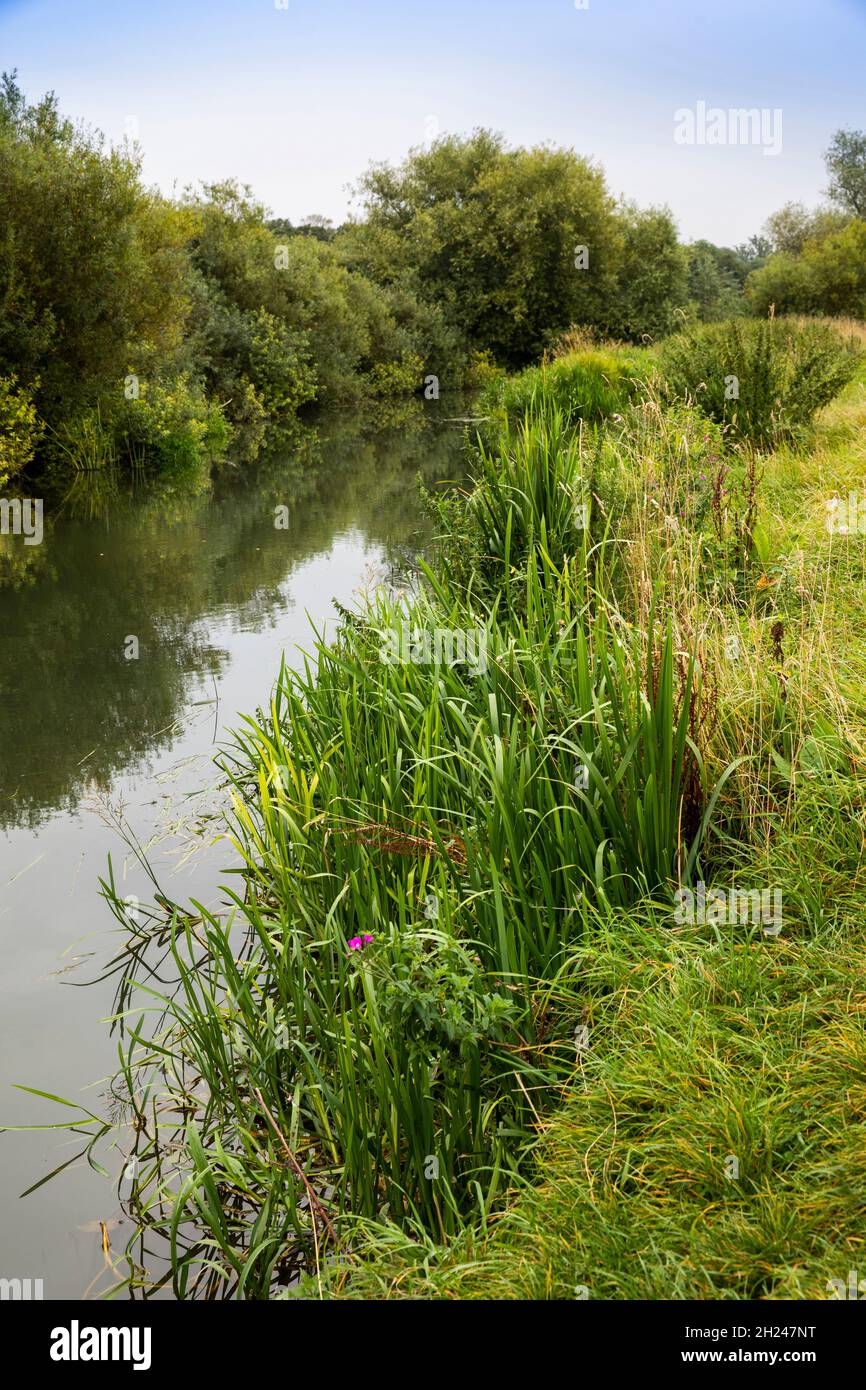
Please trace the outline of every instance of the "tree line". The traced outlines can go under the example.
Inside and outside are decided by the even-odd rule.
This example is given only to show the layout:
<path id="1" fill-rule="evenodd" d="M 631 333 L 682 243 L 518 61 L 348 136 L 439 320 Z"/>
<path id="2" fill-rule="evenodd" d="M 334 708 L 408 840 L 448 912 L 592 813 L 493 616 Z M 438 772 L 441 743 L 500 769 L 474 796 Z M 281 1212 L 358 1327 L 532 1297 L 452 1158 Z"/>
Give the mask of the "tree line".
<path id="1" fill-rule="evenodd" d="M 339 228 L 316 216 L 299 225 L 269 215 L 249 189 L 232 181 L 206 185 L 170 200 L 144 184 L 137 146 L 110 147 L 101 135 L 61 116 L 53 93 L 29 104 L 12 72 L 0 80 L 0 484 L 33 467 L 80 472 L 115 463 L 172 480 L 196 477 L 214 456 L 250 459 L 280 438 L 302 408 L 464 386 L 485 362 L 514 369 L 533 361 L 571 324 L 585 325 L 601 336 L 635 343 L 661 338 L 689 323 L 771 311 L 866 315 L 866 135 L 838 131 L 828 152 L 829 203 L 816 211 L 789 204 L 744 246 L 724 248 L 702 240 L 683 246 L 670 210 L 615 200 L 596 162 L 553 145 L 511 149 L 501 136 L 483 129 L 412 150 L 400 165 L 371 165 L 358 184 L 361 212 Z"/>

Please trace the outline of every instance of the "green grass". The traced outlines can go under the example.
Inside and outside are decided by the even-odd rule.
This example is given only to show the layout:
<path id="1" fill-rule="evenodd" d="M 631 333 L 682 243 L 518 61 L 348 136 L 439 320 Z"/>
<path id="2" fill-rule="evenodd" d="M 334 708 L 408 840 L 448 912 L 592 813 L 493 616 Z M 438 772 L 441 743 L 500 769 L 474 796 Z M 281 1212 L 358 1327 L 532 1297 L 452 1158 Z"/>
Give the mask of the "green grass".
<path id="1" fill-rule="evenodd" d="M 515 376 L 492 378 L 482 391 L 478 403 L 480 410 L 497 418 L 520 419 L 531 409 L 553 406 L 560 410 L 570 424 L 579 420 L 594 423 L 624 410 L 634 396 L 639 385 L 652 374 L 653 360 L 647 349 L 589 348 L 559 356 L 543 366 L 527 368 Z"/>
<path id="2" fill-rule="evenodd" d="M 588 1032 L 580 1084 L 546 1130 L 538 1162 L 538 1183 L 519 1192 L 504 1215 L 443 1248 L 424 1238 L 360 1227 L 348 1281 L 343 1275 L 332 1292 L 355 1298 L 570 1299 L 584 1295 L 594 1299 L 682 1299 L 828 1298 L 828 1281 L 863 1265 L 864 1243 L 858 1196 L 865 1180 L 866 1044 L 863 1027 L 863 930 L 856 916 L 837 912 L 818 932 L 770 939 L 727 929 L 716 936 L 698 928 L 672 933 L 664 920 L 650 912 L 606 916 L 595 923 L 591 944 L 575 956 Z"/>
<path id="3" fill-rule="evenodd" d="M 544 1128 L 534 1179 L 515 1184 L 504 1212 L 445 1246 L 424 1235 L 359 1224 L 352 1265 L 332 1279 L 331 1297 L 417 1298 L 823 1299 L 866 1262 L 861 1212 L 866 1146 L 866 990 L 864 986 L 864 704 L 866 641 L 857 616 L 862 605 L 866 536 L 830 537 L 825 526 L 827 497 L 866 488 L 866 382 L 861 378 L 821 416 L 807 450 L 789 445 L 764 459 L 760 517 L 771 547 L 766 566 L 756 563 L 733 600 L 724 601 L 686 564 L 690 537 L 634 527 L 646 568 L 669 571 L 670 597 L 711 645 L 720 707 L 707 759 L 744 758 L 726 788 L 724 809 L 732 834 L 721 846 L 715 873 L 745 885 L 778 884 L 784 897 L 784 928 L 777 938 L 750 927 L 671 926 L 650 903 L 599 915 L 574 961 L 588 1037 L 581 1084 Z M 773 661 L 769 628 L 783 623 L 783 660 Z M 736 633 L 741 644 L 738 660 L 724 659 L 724 639 Z"/>
<path id="4" fill-rule="evenodd" d="M 830 538 L 823 526 L 823 490 L 863 485 L 866 390 L 861 380 L 821 417 L 806 454 L 791 446 L 757 457 L 684 402 L 666 406 L 648 385 L 597 436 L 572 425 L 563 404 L 534 396 L 528 411 L 478 442 L 473 488 L 439 506 L 440 538 L 420 592 L 401 602 L 380 595 L 299 671 L 281 670 L 270 705 L 245 721 L 225 759 L 240 868 L 220 914 L 160 901 L 144 926 L 132 921 L 110 875 L 104 888 L 134 953 L 117 1001 L 128 1028 L 116 1091 L 136 1119 L 138 1170 L 131 1205 L 143 1233 L 168 1239 L 177 1296 L 274 1297 L 295 1288 L 327 1297 L 514 1297 L 813 1297 L 863 1257 L 860 1196 L 866 1123 L 866 1055 L 862 1027 L 863 685 L 866 651 L 857 627 L 866 537 Z M 677 925 L 671 909 L 676 888 L 695 881 L 783 891 L 784 928 L 773 937 L 754 925 Z M 396 659 L 389 642 L 404 626 L 408 643 L 437 632 L 472 634 L 476 661 Z M 135 1287 L 145 1281 L 134 1241 L 124 1274 Z"/>

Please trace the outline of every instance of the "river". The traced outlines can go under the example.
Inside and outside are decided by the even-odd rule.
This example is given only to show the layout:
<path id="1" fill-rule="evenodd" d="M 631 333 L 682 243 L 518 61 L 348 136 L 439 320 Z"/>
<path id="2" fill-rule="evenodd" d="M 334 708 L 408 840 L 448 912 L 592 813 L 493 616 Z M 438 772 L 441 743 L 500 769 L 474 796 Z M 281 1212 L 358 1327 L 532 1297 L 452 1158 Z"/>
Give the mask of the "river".
<path id="1" fill-rule="evenodd" d="M 25 549 L 21 537 L 0 537 L 0 787 L 0 1029 L 0 1126 L 54 1125 L 75 1113 L 15 1088 L 34 1087 L 80 1103 L 101 1116 L 108 1112 L 107 1082 L 118 1061 L 108 1022 L 117 979 L 97 980 L 122 943 L 117 925 L 98 891 L 110 857 L 125 894 L 147 896 L 148 884 L 114 823 L 119 817 L 144 846 L 174 900 L 214 903 L 232 851 L 225 841 L 204 845 L 200 829 L 222 798 L 213 758 L 242 714 L 266 702 L 283 652 L 290 662 L 313 644 L 312 624 L 327 632 L 335 614 L 332 599 L 350 608 L 364 590 L 392 577 L 428 540 L 430 523 L 421 505 L 416 475 L 432 487 L 462 472 L 462 431 L 444 418 L 456 412 L 452 404 L 410 405 L 373 422 L 342 413 L 305 428 L 278 459 L 242 468 L 221 467 L 210 488 L 197 495 L 109 494 L 88 486 L 71 499 L 45 504 L 45 540 Z M 118 1193 L 123 1164 L 121 1148 L 107 1141 L 96 1151 L 107 1177 L 79 1157 L 83 1139 L 67 1129 L 7 1130 L 0 1135 L 0 1278 L 41 1279 L 45 1299 L 96 1297 L 113 1282 L 102 1247 L 103 1224 L 115 1251 L 129 1235 Z M 69 1166 L 25 1197 L 20 1195 L 71 1159 Z"/>

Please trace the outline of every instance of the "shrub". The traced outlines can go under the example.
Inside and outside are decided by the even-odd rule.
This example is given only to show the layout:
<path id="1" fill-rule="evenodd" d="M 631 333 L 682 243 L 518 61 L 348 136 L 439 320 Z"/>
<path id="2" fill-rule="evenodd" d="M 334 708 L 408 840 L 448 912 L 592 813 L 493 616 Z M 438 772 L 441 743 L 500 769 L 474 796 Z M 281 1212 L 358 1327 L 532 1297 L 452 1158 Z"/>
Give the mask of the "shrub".
<path id="1" fill-rule="evenodd" d="M 401 360 L 378 362 L 374 365 L 368 375 L 369 388 L 374 396 L 381 397 L 410 394 L 419 390 L 423 379 L 424 362 L 421 356 L 415 353 L 405 353 Z"/>
<path id="2" fill-rule="evenodd" d="M 316 394 L 316 373 L 310 361 L 308 339 L 305 333 L 296 333 L 282 321 L 261 307 L 248 316 L 250 335 L 248 354 L 248 374 L 267 414 L 278 418 L 293 414 L 303 405 L 314 399 Z"/>
<path id="3" fill-rule="evenodd" d="M 191 481 L 201 474 L 204 465 L 221 454 L 230 440 L 230 429 L 219 406 L 209 401 L 182 375 L 171 383 L 141 382 L 139 399 L 127 401 L 117 424 L 117 437 L 121 455 L 135 467 L 168 481 Z"/>
<path id="4" fill-rule="evenodd" d="M 730 426 L 734 433 L 759 445 L 771 445 L 778 437 L 801 430 L 854 376 L 861 353 L 853 341 L 846 342 L 827 325 L 795 323 L 784 319 L 754 322 L 733 320 L 718 324 L 700 325 L 669 340 L 660 349 L 660 361 L 669 397 L 692 397 L 711 418 Z"/>
<path id="5" fill-rule="evenodd" d="M 10 479 L 23 472 L 33 459 L 35 449 L 42 432 L 42 428 L 29 392 L 17 385 L 17 378 L 13 377 L 0 377 L 0 487 L 4 487 Z"/>
<path id="6" fill-rule="evenodd" d="M 578 420 L 597 421 L 624 410 L 634 395 L 638 384 L 648 378 L 651 367 L 650 354 L 636 350 L 626 352 L 592 349 L 562 356 L 543 366 L 527 368 L 516 376 L 491 380 L 482 388 L 478 407 L 487 414 L 502 415 L 512 419 L 523 417 L 533 405 L 543 408 L 549 405 L 561 411 L 567 423 Z"/>

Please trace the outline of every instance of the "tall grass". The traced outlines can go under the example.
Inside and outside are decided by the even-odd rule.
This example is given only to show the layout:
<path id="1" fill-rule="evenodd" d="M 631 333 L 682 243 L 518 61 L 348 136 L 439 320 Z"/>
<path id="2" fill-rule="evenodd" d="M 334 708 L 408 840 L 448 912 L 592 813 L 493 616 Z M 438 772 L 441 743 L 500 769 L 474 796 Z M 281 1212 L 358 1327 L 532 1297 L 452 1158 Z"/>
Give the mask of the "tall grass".
<path id="1" fill-rule="evenodd" d="M 724 775 L 711 791 L 703 767 L 700 669 L 653 606 L 638 629 L 612 605 L 589 531 L 574 531 L 574 493 L 591 456 L 552 406 L 479 448 L 474 490 L 449 516 L 437 563 L 411 601 L 379 595 L 297 671 L 283 665 L 269 707 L 245 720 L 224 762 L 232 793 L 230 833 L 241 864 L 223 914 L 171 906 L 153 934 L 168 942 L 177 984 L 170 989 L 131 969 L 120 990 L 119 1009 L 129 1031 L 120 1089 L 135 1110 L 139 1167 L 132 1205 L 140 1227 L 161 1230 L 171 1245 L 175 1293 L 263 1297 L 305 1268 L 321 1272 L 354 1220 L 385 1220 L 444 1240 L 490 1213 L 528 1165 L 540 1122 L 575 1078 L 579 994 L 569 964 L 599 905 L 610 911 L 652 898 L 666 912 L 676 886 L 695 877 Z M 389 633 L 472 632 L 484 661 L 391 659 Z M 465 585 L 452 564 L 464 524 L 485 537 L 499 583 Z M 129 914 L 110 876 L 104 892 L 129 931 Z"/>
<path id="2" fill-rule="evenodd" d="M 619 533 L 626 558 L 618 589 L 620 607 L 642 624 L 651 602 L 670 619 L 679 646 L 692 644 L 712 691 L 711 718 L 704 726 L 705 779 L 736 762 L 718 802 L 706 866 L 718 882 L 777 886 L 783 898 L 783 929 L 771 939 L 749 924 L 678 926 L 650 899 L 617 907 L 594 903 L 561 977 L 578 982 L 586 1040 L 577 1077 L 559 1110 L 547 1117 L 528 1180 L 515 1182 L 504 1211 L 442 1243 L 422 1228 L 359 1222 L 346 1265 L 330 1273 L 327 1295 L 357 1298 L 827 1299 L 866 1258 L 860 1194 L 864 1146 L 862 988 L 864 866 L 863 837 L 866 646 L 859 615 L 866 560 L 863 534 L 828 535 L 825 500 L 863 487 L 866 392 L 859 383 L 818 417 L 808 452 L 790 443 L 763 457 L 756 509 L 764 540 L 734 576 L 701 475 L 710 478 L 714 463 L 747 467 L 748 453 L 690 408 L 643 401 L 606 442 L 621 461 L 627 500 Z M 739 549 L 733 517 L 725 516 L 732 551 Z"/>
<path id="3" fill-rule="evenodd" d="M 566 353 L 538 367 L 530 367 L 512 377 L 493 377 L 479 396 L 479 409 L 498 418 L 519 419 L 529 410 L 545 410 L 551 406 L 558 408 L 570 424 L 580 420 L 595 423 L 624 410 L 644 382 L 652 375 L 653 361 L 649 352 L 641 349 L 620 349 L 612 347 L 597 347 Z"/>
<path id="4" fill-rule="evenodd" d="M 137 1229 L 115 1273 L 148 1294 L 147 1257 L 162 1240 L 176 1296 L 261 1298 L 315 1291 L 380 1296 L 569 1296 L 570 1280 L 599 1297 L 802 1297 L 862 1248 L 860 1203 L 851 1182 L 862 1137 L 856 931 L 862 902 L 865 643 L 853 622 L 866 571 L 862 538 L 827 536 L 821 498 L 858 480 L 863 470 L 863 387 L 821 419 L 808 459 L 790 444 L 763 456 L 688 401 L 669 401 L 652 385 L 598 433 L 542 400 L 476 441 L 472 486 L 438 505 L 439 538 L 411 597 L 378 594 L 295 669 L 283 664 L 268 705 L 244 720 L 223 756 L 236 867 L 220 910 L 173 903 L 159 889 L 142 925 L 109 871 L 102 890 L 125 931 L 117 1005 L 120 1068 L 113 1090 L 134 1135 L 133 1191 L 125 1202 Z M 675 889 L 724 872 L 737 883 L 784 885 L 784 934 L 769 942 L 755 926 L 672 925 Z M 733 1154 L 743 1170 L 734 1187 L 724 1166 Z"/>

